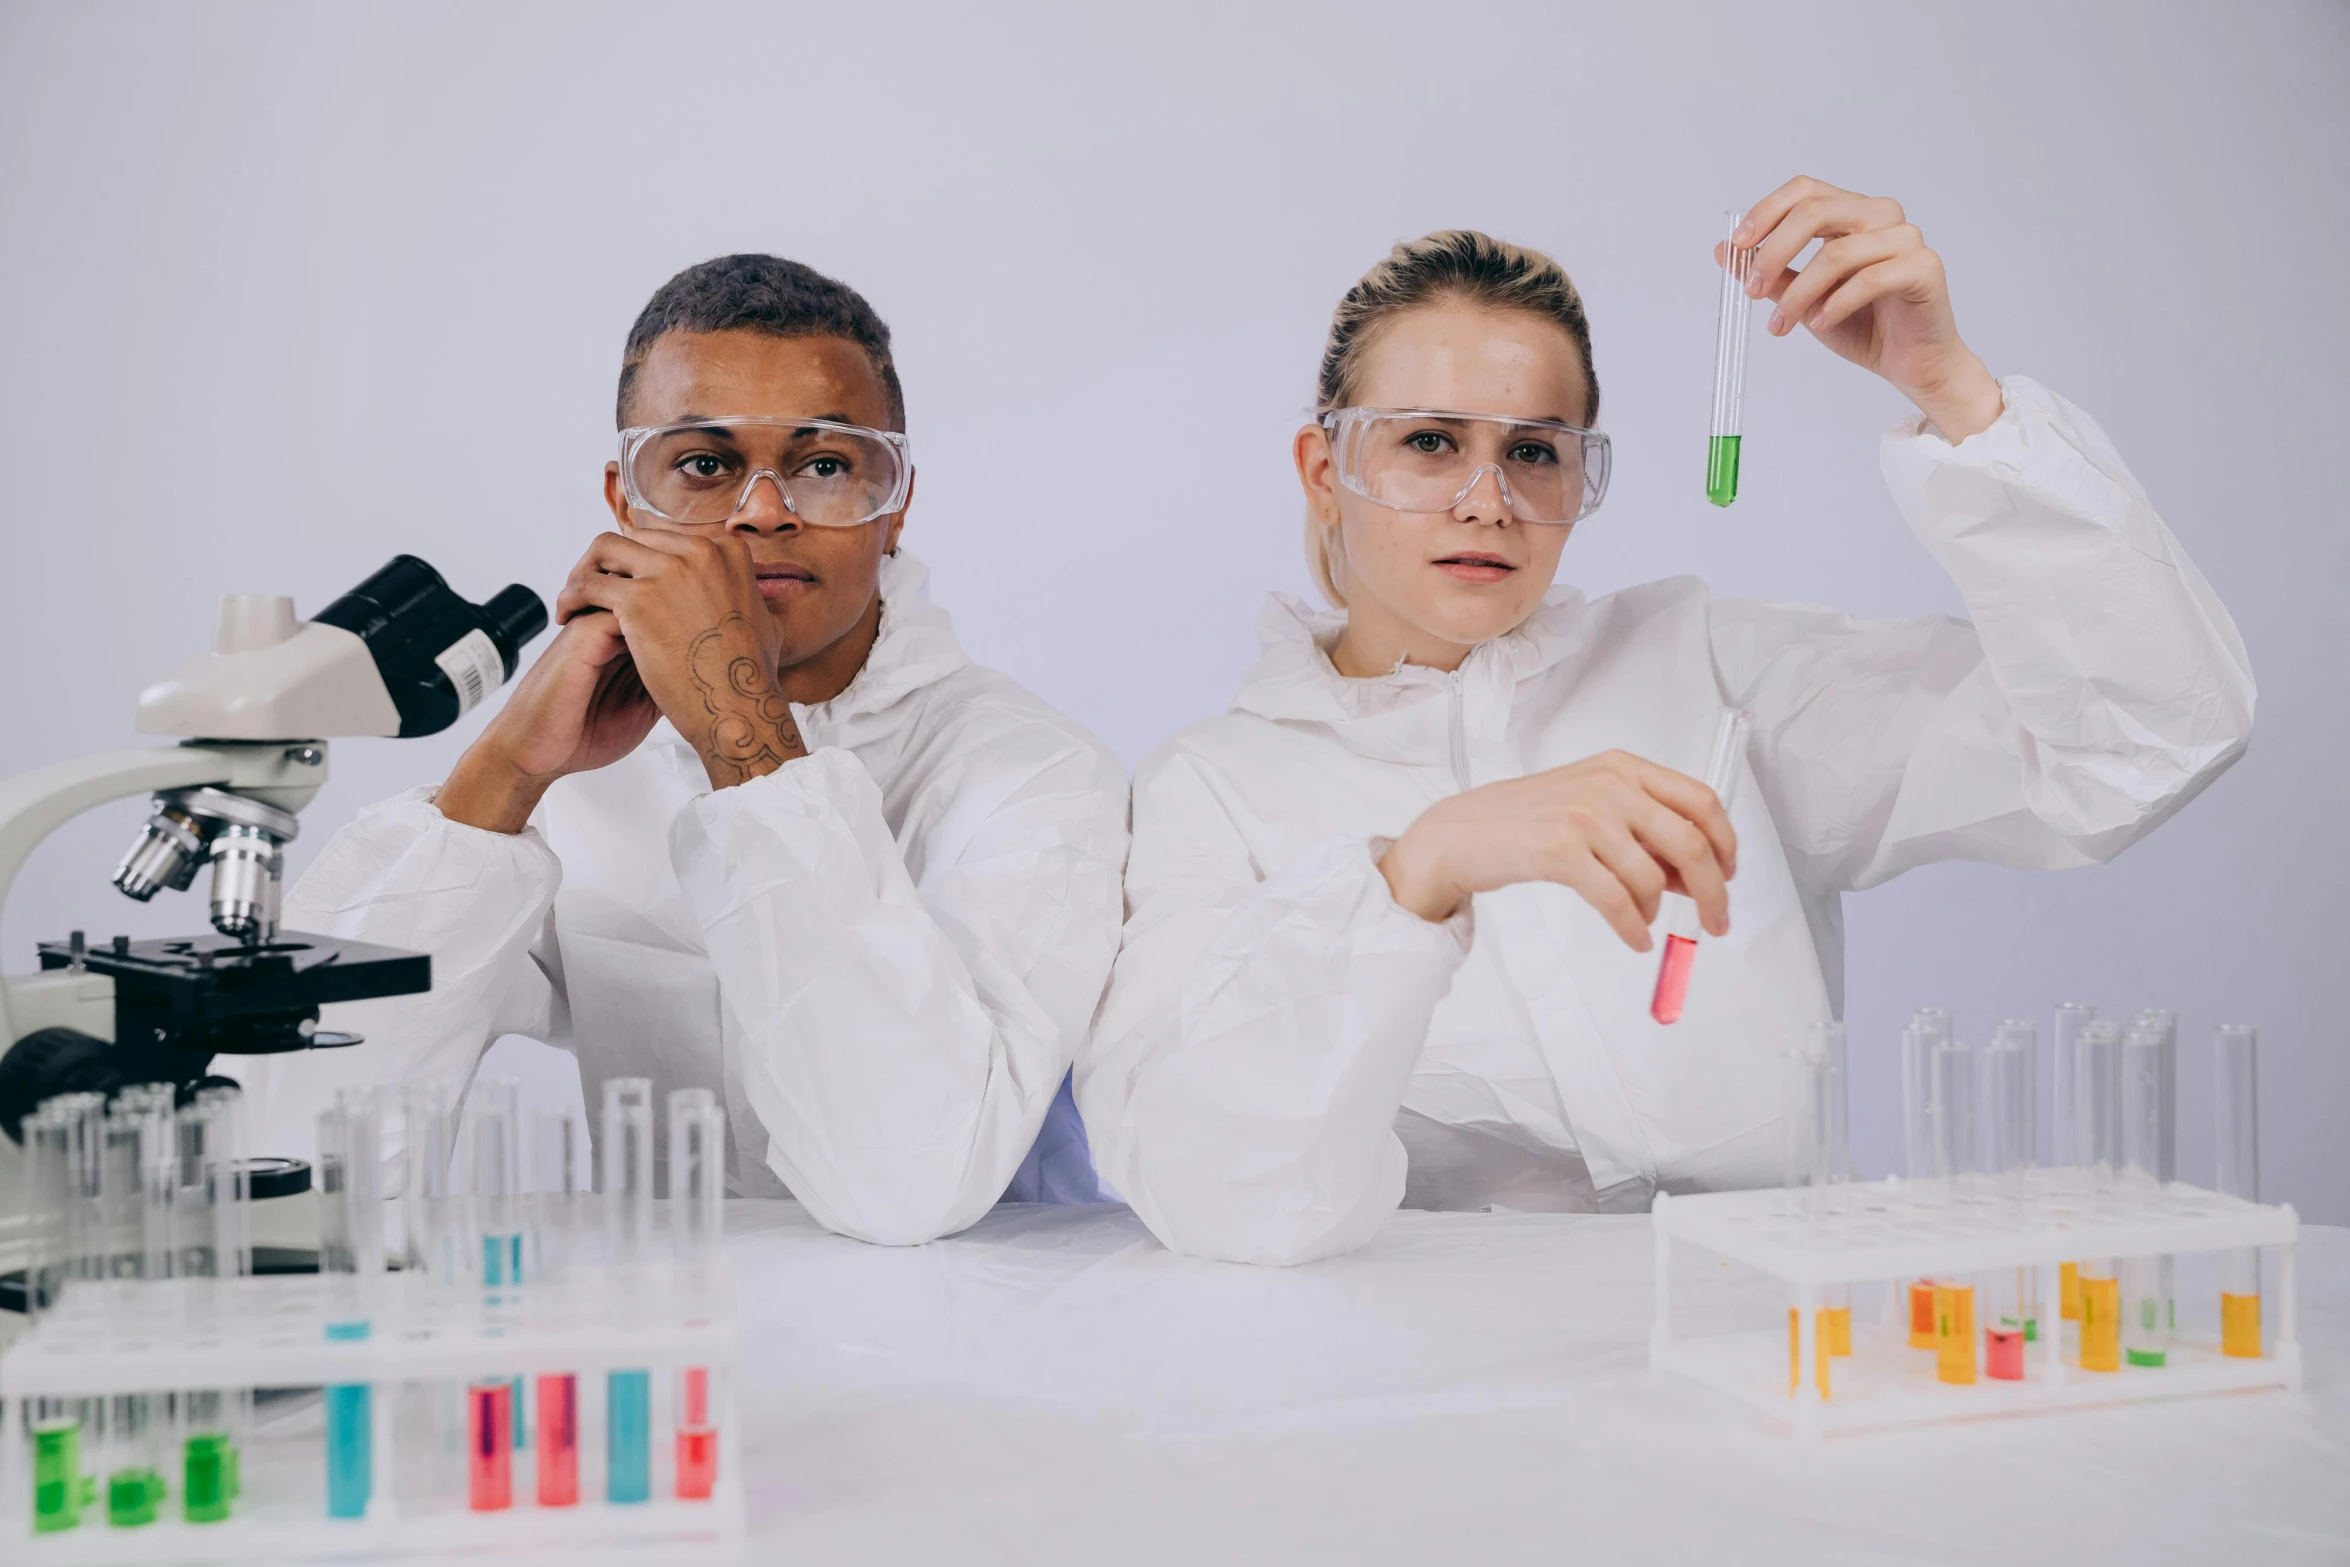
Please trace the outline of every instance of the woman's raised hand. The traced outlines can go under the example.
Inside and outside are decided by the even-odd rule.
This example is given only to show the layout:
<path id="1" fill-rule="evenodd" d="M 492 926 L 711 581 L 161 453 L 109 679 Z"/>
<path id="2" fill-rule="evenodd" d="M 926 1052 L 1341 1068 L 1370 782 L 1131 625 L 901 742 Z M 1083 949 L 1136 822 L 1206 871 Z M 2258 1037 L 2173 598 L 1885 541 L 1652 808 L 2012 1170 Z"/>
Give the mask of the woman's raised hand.
<path id="1" fill-rule="evenodd" d="M 1731 243 L 1756 250 L 1750 293 L 1777 303 L 1766 330 L 1783 337 L 1801 323 L 1833 351 L 1885 378 L 1928 415 L 1945 439 L 1955 443 L 1991 425 L 2003 409 L 1998 383 L 1957 332 L 1942 261 L 1892 198 L 1863 196 L 1799 175 L 1751 207 Z M 1799 272 L 1791 264 L 1815 238 L 1822 247 Z M 1717 262 L 1727 262 L 1727 246 L 1716 246 Z"/>
<path id="2" fill-rule="evenodd" d="M 1473 894 L 1528 881 L 1548 881 L 1572 888 L 1600 913 L 1634 951 L 1646 952 L 1662 894 L 1677 891 L 1695 899 L 1705 931 L 1718 936 L 1728 931 L 1727 880 L 1736 873 L 1736 835 L 1715 793 L 1699 780 L 1629 754 L 1613 750 L 1561 768 L 1471 789 L 1428 808 L 1387 851 L 1379 867 L 1399 905 L 1433 922 L 1448 918 Z"/>

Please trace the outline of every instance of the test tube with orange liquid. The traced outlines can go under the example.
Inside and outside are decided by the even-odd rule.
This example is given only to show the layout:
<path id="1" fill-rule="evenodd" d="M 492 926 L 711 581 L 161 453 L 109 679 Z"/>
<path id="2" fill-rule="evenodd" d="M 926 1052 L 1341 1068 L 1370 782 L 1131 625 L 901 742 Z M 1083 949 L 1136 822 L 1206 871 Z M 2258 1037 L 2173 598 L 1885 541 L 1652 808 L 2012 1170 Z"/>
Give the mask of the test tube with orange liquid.
<path id="1" fill-rule="evenodd" d="M 2257 1099 L 2257 1029 L 2245 1024 L 2221 1024 L 2214 1034 L 2214 1103 L 2216 1168 L 2215 1189 L 2225 1195 L 2258 1202 Z M 2223 1253 L 2221 1293 L 2222 1353 L 2230 1358 L 2260 1358 L 2262 1352 L 2260 1255 L 2257 1249 L 2245 1248 Z"/>
<path id="2" fill-rule="evenodd" d="M 2009 1020 L 2000 1024 L 1991 1044 L 1983 1052 L 1982 1077 L 1985 1136 L 1984 1160 L 1990 1200 L 2004 1225 L 2022 1224 L 2026 1199 L 2025 1186 L 2036 1155 L 2037 1029 L 2029 1021 Z M 2000 1269 L 1986 1279 L 1993 1297 L 1984 1325 L 1986 1374 L 1994 1380 L 2021 1380 L 2025 1373 L 2025 1344 L 2037 1336 L 2036 1273 L 2028 1265 Z"/>
<path id="3" fill-rule="evenodd" d="M 2091 1183 L 2092 1206 L 2108 1213 L 2117 1205 L 2122 1141 L 2122 1041 L 2111 1024 L 2091 1021 L 2080 1029 L 2075 1044 L 2075 1099 L 2078 1151 Z M 2121 1284 L 2114 1259 L 2082 1259 L 2077 1265 L 2080 1312 L 2079 1365 L 2086 1371 L 2117 1372 L 2121 1365 Z"/>

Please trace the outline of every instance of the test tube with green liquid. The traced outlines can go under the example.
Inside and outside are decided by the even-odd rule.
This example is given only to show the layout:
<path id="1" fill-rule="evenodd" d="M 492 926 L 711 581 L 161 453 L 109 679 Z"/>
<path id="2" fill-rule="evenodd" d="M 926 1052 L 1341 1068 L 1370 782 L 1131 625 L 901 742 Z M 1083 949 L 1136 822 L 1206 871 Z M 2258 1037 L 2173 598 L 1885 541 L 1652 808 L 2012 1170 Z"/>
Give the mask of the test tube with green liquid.
<path id="1" fill-rule="evenodd" d="M 1714 387 L 1706 485 L 1707 498 L 1717 506 L 1726 507 L 1737 499 L 1741 441 L 1743 385 L 1750 314 L 1747 289 L 1754 270 L 1754 249 L 1739 249 L 1734 240 L 1745 211 L 1730 211 L 1721 286 Z"/>

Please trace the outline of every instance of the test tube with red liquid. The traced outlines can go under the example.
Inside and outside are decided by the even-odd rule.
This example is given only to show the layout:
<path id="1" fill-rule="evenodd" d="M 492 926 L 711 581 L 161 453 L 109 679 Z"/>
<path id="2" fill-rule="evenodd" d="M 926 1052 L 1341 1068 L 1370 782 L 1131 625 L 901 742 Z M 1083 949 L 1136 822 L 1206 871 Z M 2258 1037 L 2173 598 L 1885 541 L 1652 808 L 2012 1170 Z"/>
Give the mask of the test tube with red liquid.
<path id="1" fill-rule="evenodd" d="M 705 1298 L 716 1287 L 723 1195 L 724 1117 L 709 1089 L 674 1090 L 669 1097 L 669 1181 L 677 1280 L 682 1291 Z M 688 1366 L 678 1373 L 675 1442 L 675 1495 L 684 1500 L 710 1500 L 716 1483 L 718 1438 L 709 1368 Z"/>
<path id="2" fill-rule="evenodd" d="M 1670 892 L 1665 895 L 1665 940 L 1650 1012 L 1656 1023 L 1671 1025 L 1682 1017 L 1701 930 L 1696 903 L 1685 895 Z M 1722 708 L 1704 781 L 1715 792 L 1726 814 L 1732 809 L 1742 771 L 1741 764 L 1752 722 L 1751 714 L 1735 708 Z"/>
<path id="3" fill-rule="evenodd" d="M 586 1200 L 588 1165 L 585 1129 L 568 1106 L 543 1106 L 533 1115 L 530 1249 L 542 1281 L 562 1278 L 573 1267 L 579 1247 L 580 1211 Z M 547 1372 L 536 1377 L 535 1394 L 538 1437 L 535 1496 L 540 1507 L 569 1507 L 579 1503 L 578 1378 L 574 1372 Z"/>
<path id="4" fill-rule="evenodd" d="M 468 1458 L 469 1506 L 476 1511 L 505 1510 L 512 1504 L 513 1407 L 513 1382 L 509 1379 L 473 1382 L 468 1391 Z"/>

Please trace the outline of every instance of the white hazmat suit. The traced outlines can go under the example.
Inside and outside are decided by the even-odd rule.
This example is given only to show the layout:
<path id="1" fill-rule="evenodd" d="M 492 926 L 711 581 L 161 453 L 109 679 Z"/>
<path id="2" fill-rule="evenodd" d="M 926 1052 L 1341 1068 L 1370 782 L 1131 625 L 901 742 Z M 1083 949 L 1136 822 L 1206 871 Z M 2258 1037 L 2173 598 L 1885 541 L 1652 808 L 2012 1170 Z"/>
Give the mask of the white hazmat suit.
<path id="1" fill-rule="evenodd" d="M 1363 1245 L 1397 1206 L 1644 1207 L 1654 1190 L 1763 1184 L 1776 1178 L 1777 1053 L 1842 1006 L 1841 896 L 1936 859 L 2055 869 L 2104 861 L 2174 812 L 2243 752 L 2252 720 L 2254 684 L 2234 625 L 2095 423 L 2040 385 L 2011 378 L 1998 421 L 1955 447 L 1914 421 L 1885 438 L 1881 465 L 1899 510 L 1960 588 L 1972 617 L 1861 621 L 1828 609 L 1714 598 L 1697 578 L 1666 579 L 1597 600 L 1555 589 L 1523 627 L 1476 648 L 1456 673 L 1404 666 L 1379 679 L 1342 679 L 1327 657 L 1345 621 L 1276 595 L 1259 622 L 1265 649 L 1229 711 L 1155 750 L 1137 774 L 1124 949 L 1075 1083 L 1099 1168 L 1163 1242 L 1180 1251 L 1268 1264 L 1302 1261 Z M 1620 749 L 1698 776 L 1725 701 L 1754 712 L 1749 774 L 1732 814 L 1740 845 L 1729 936 L 1703 941 L 1682 1021 L 1664 1028 L 1648 1016 L 1658 954 L 1634 954 L 1573 891 L 1544 882 L 1483 894 L 1443 925 L 1396 905 L 1375 861 L 1423 810 L 1452 793 Z"/>
<path id="2" fill-rule="evenodd" d="M 881 1243 L 916 1243 L 968 1226 L 1015 1183 L 1026 1198 L 1081 1201 L 1098 1195 L 1064 1079 L 1105 982 L 1117 943 L 1127 799 L 1122 766 L 1091 734 L 1002 675 L 973 665 L 924 591 L 926 571 L 902 550 L 883 564 L 880 633 L 862 670 L 836 699 L 792 710 L 810 754 L 740 786 L 713 791 L 697 754 L 665 721 L 622 762 L 557 781 L 519 836 L 450 823 L 422 789 L 371 809 L 334 836 L 287 899 L 285 927 L 430 953 L 434 983 L 429 994 L 333 1007 L 324 1022 L 369 1036 L 360 1048 L 274 1058 L 264 1096 L 264 1123 L 295 1139 L 329 1091 L 342 1083 L 467 1079 L 492 1039 L 516 1032 L 570 1048 L 591 1094 L 607 1076 L 651 1077 L 657 1098 L 686 1085 L 717 1090 L 729 1120 L 728 1189 L 740 1195 L 795 1195 L 830 1229 Z"/>

